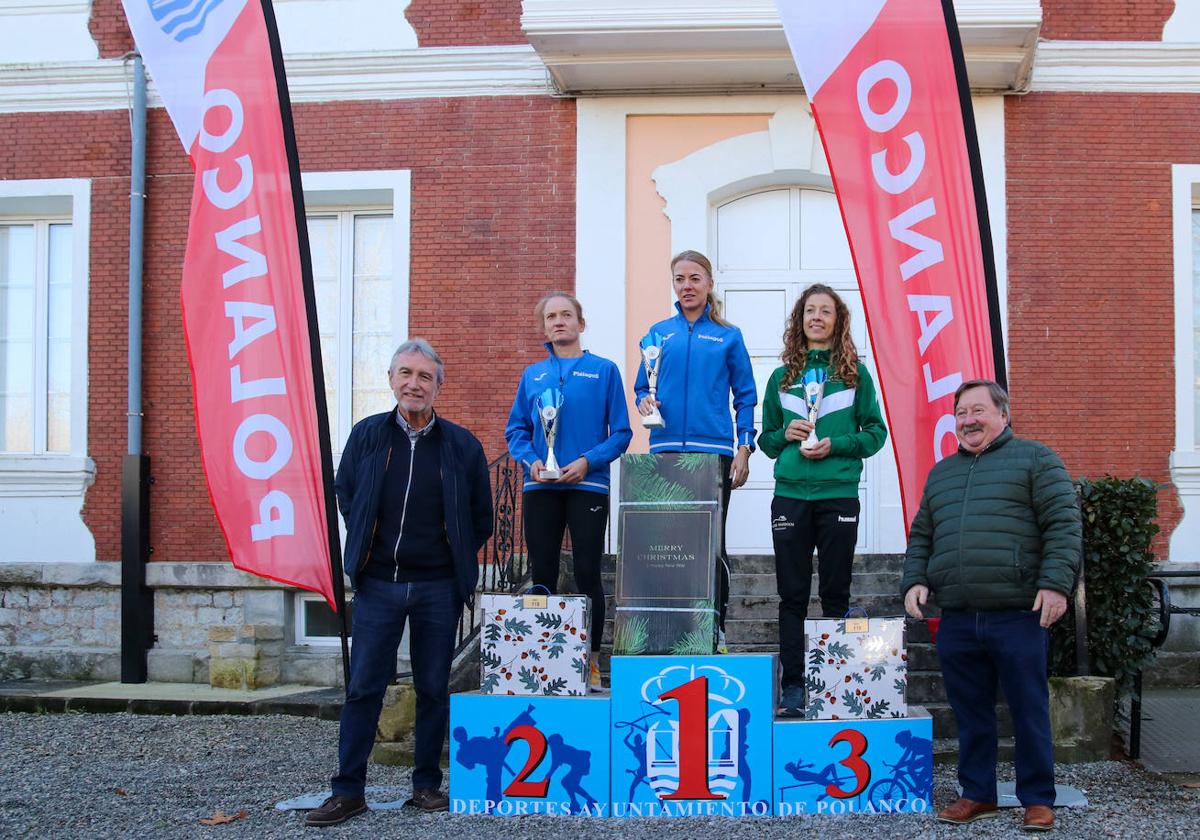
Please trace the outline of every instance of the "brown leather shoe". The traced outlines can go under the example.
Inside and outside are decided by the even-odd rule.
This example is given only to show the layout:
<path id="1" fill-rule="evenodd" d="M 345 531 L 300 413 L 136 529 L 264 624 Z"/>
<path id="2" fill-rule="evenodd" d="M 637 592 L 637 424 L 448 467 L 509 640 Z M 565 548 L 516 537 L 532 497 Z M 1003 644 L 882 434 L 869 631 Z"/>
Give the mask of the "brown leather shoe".
<path id="1" fill-rule="evenodd" d="M 325 827 L 339 824 L 369 809 L 364 797 L 351 797 L 334 795 L 327 798 L 321 806 L 309 812 L 305 820 L 305 825 L 312 827 Z"/>
<path id="2" fill-rule="evenodd" d="M 966 824 L 981 819 L 996 816 L 998 812 L 996 803 L 979 802 L 966 798 L 960 798 L 956 802 L 939 812 L 937 817 L 938 821 L 954 824 Z"/>
<path id="3" fill-rule="evenodd" d="M 1032 832 L 1042 832 L 1049 831 L 1054 827 L 1055 817 L 1051 807 L 1044 805 L 1034 805 L 1026 808 L 1023 821 L 1022 830 Z"/>
<path id="4" fill-rule="evenodd" d="M 409 804 L 425 812 L 443 812 L 449 810 L 449 800 L 446 795 L 435 789 L 415 789 Z"/>

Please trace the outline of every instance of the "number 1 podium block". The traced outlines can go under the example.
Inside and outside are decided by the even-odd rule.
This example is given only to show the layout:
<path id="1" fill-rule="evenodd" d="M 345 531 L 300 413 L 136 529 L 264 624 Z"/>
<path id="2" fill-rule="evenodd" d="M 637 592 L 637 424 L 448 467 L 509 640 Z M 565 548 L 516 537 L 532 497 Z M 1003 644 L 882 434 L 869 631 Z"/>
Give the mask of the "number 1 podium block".
<path id="1" fill-rule="evenodd" d="M 611 815 L 609 795 L 610 765 L 609 741 L 610 705 L 609 696 L 567 697 L 486 695 L 475 692 L 451 695 L 449 810 L 454 813 L 504 815 L 547 814 L 607 817 Z"/>
<path id="2" fill-rule="evenodd" d="M 808 813 L 832 814 L 851 813 L 921 813 L 932 807 L 932 719 L 922 707 L 910 707 L 908 718 L 829 720 L 777 720 L 774 725 L 774 812 L 781 816 Z"/>
<path id="3" fill-rule="evenodd" d="M 775 704 L 776 667 L 773 655 L 735 656 L 619 656 L 612 658 L 612 816 L 765 816 L 771 814 L 772 720 Z"/>

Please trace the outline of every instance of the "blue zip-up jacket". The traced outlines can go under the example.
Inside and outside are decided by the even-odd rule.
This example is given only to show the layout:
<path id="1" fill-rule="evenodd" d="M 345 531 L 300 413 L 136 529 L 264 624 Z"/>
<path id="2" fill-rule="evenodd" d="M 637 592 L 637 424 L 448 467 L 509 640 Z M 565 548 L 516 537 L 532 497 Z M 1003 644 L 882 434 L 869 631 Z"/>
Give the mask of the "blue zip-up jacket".
<path id="1" fill-rule="evenodd" d="M 454 565 L 458 594 L 465 603 L 472 604 L 479 571 L 477 553 L 493 532 L 493 512 L 490 479 L 483 448 L 477 438 L 467 430 L 438 416 L 436 421 L 441 429 L 441 477 L 446 533 Z M 342 455 L 335 479 L 335 493 L 346 527 L 346 540 L 343 553 L 343 567 L 353 587 L 357 588 L 360 572 L 369 560 L 387 464 L 392 454 L 392 426 L 397 411 L 393 410 L 362 419 L 353 428 Z"/>
<path id="2" fill-rule="evenodd" d="M 683 315 L 680 305 L 676 302 L 677 315 L 652 326 L 664 339 L 657 383 L 657 397 L 666 428 L 650 430 L 650 452 L 707 452 L 733 456 L 736 445 L 755 446 L 754 409 L 758 399 L 750 359 L 741 331 L 736 326 L 720 326 L 709 318 L 709 306 L 693 325 Z M 639 364 L 635 392 L 638 403 L 650 393 L 644 364 Z M 736 442 L 729 409 L 731 391 L 736 419 Z"/>
<path id="3" fill-rule="evenodd" d="M 622 454 L 629 445 L 632 435 L 620 374 L 615 363 L 586 351 L 580 358 L 561 359 L 555 355 L 552 344 L 546 343 L 548 358 L 529 366 L 521 377 L 504 434 L 512 457 L 524 466 L 524 490 L 579 490 L 608 494 L 610 485 L 610 463 Z M 579 484 L 533 482 L 530 467 L 536 460 L 547 461 L 547 444 L 537 413 L 536 396 L 549 387 L 557 387 L 564 395 L 555 444 L 556 459 L 563 468 L 580 456 L 587 457 L 589 472 Z"/>

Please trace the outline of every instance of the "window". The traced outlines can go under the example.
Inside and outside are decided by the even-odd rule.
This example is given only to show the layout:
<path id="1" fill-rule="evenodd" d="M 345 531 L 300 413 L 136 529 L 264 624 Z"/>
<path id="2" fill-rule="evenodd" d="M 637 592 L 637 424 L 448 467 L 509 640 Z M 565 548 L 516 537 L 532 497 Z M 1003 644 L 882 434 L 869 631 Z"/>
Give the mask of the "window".
<path id="1" fill-rule="evenodd" d="M 341 619 L 328 605 L 322 596 L 310 593 L 297 593 L 296 598 L 295 644 L 300 645 L 327 646 L 340 646 Z M 346 618 L 348 634 L 352 625 L 353 607 L 352 600 L 347 600 Z"/>
<path id="2" fill-rule="evenodd" d="M 0 220 L 0 451 L 7 453 L 69 453 L 71 446 L 73 235 L 70 219 L 54 220 L 39 219 L 19 220 Z"/>
<path id="3" fill-rule="evenodd" d="M 1191 229 L 1192 267 L 1192 296 L 1190 301 L 1192 310 L 1191 339 L 1192 375 L 1191 399 L 1193 408 L 1193 442 L 1200 442 L 1200 208 L 1193 208 Z"/>
<path id="4" fill-rule="evenodd" d="M 386 378 L 392 352 L 407 336 L 408 262 L 408 171 L 392 172 L 310 173 L 304 176 L 305 197 L 332 448 L 337 460 L 354 423 L 369 415 L 390 409 L 395 402 Z"/>
<path id="5" fill-rule="evenodd" d="M 394 400 L 385 375 L 395 346 L 392 340 L 392 217 L 390 213 L 346 210 L 330 215 L 309 215 L 308 224 L 330 426 L 335 450 L 341 450 L 354 422 L 391 407 Z"/>
<path id="6" fill-rule="evenodd" d="M 0 535 L 0 562 L 90 562 L 95 560 L 95 539 L 80 517 L 85 495 L 95 476 L 95 464 L 87 457 L 88 341 L 88 281 L 91 195 L 88 179 L 0 180 Z"/>

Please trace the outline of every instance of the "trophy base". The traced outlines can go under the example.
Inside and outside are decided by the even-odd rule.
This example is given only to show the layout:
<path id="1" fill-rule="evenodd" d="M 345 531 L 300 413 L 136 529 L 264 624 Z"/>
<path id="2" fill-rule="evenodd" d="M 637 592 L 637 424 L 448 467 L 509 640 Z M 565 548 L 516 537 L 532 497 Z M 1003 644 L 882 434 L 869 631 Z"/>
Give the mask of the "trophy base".
<path id="1" fill-rule="evenodd" d="M 539 475 L 542 480 L 558 480 L 561 476 L 561 470 L 556 468 L 557 469 L 542 469 Z"/>
<path id="2" fill-rule="evenodd" d="M 657 413 L 642 417 L 641 423 L 644 428 L 651 429 L 658 429 L 665 428 L 665 422 L 661 415 L 662 414 Z"/>

